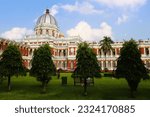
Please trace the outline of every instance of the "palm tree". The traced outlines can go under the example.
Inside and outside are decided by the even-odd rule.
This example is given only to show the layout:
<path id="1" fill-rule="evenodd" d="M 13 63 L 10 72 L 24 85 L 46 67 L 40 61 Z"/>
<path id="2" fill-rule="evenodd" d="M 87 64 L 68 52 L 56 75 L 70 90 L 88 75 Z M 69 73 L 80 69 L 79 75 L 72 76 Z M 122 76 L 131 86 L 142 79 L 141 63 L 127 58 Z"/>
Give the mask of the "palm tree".
<path id="1" fill-rule="evenodd" d="M 107 52 L 109 52 L 114 49 L 112 47 L 111 45 L 113 42 L 110 37 L 104 36 L 103 40 L 100 40 L 99 44 L 100 42 L 100 49 L 102 49 L 104 53 L 105 57 L 105 64 L 104 68 L 105 66 L 104 70 L 106 71 L 107 67 L 106 69 L 106 56 Z"/>

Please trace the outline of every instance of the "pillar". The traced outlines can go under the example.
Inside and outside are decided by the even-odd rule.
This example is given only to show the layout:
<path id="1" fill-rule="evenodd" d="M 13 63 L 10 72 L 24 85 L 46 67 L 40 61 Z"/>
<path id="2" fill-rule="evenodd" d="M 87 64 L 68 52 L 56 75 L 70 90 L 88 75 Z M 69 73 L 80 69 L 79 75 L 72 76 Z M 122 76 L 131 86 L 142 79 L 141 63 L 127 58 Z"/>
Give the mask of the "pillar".
<path id="1" fill-rule="evenodd" d="M 146 56 L 146 51 L 145 53 L 146 50 L 144 46 L 144 56 Z"/>
<path id="2" fill-rule="evenodd" d="M 104 69 L 103 62 L 102 60 L 101 62 L 101 69 L 103 70 Z"/>
<path id="3" fill-rule="evenodd" d="M 113 57 L 113 52 L 114 51 L 110 50 L 110 56 Z"/>
<path id="4" fill-rule="evenodd" d="M 108 68 L 108 61 L 106 61 L 106 66 L 104 67 Z"/>
<path id="5" fill-rule="evenodd" d="M 101 50 L 101 57 L 104 57 L 104 53 L 102 49 Z"/>
<path id="6" fill-rule="evenodd" d="M 113 61 L 111 61 L 111 67 L 110 67 L 112 71 L 113 69 Z"/>
<path id="7" fill-rule="evenodd" d="M 67 61 L 65 61 L 65 68 L 67 71 Z"/>

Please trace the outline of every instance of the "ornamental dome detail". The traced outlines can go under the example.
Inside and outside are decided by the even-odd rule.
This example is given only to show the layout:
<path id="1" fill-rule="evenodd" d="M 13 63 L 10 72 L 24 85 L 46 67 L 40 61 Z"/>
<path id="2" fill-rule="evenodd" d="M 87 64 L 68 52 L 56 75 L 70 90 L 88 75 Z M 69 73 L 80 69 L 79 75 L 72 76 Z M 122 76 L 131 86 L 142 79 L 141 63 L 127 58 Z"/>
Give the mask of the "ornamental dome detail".
<path id="1" fill-rule="evenodd" d="M 37 22 L 36 23 L 35 30 L 34 28 L 36 35 L 40 36 L 38 35 L 48 35 L 56 38 L 60 38 L 64 36 L 60 34 L 57 22 L 55 18 L 49 13 L 49 9 L 46 9 L 46 13 L 38 18 Z"/>
<path id="2" fill-rule="evenodd" d="M 49 13 L 49 9 L 46 9 L 46 13 L 39 17 L 36 23 L 36 24 L 35 28 L 42 27 L 46 27 L 53 28 L 51 27 L 55 28 L 58 28 L 58 25 L 56 19 Z"/>

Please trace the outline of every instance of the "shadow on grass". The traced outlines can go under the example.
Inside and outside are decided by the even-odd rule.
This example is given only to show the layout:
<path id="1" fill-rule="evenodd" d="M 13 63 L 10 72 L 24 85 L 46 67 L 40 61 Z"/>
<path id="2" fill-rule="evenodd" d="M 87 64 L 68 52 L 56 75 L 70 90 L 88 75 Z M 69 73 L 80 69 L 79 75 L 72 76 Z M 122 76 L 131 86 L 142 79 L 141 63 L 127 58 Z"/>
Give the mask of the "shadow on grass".
<path id="1" fill-rule="evenodd" d="M 12 90 L 11 92 L 7 92 L 7 81 L 4 81 L 2 85 L 0 87 L 0 99 L 4 99 L 4 100 L 8 99 L 13 100 L 19 99 L 17 100 L 127 100 L 146 99 L 150 99 L 150 95 L 149 90 L 150 92 L 150 86 L 149 88 L 150 81 L 142 82 L 140 85 L 136 94 L 136 98 L 130 98 L 130 92 L 127 84 L 125 80 L 123 79 L 117 80 L 119 79 L 108 79 L 110 78 L 95 79 L 95 83 L 94 86 L 91 86 L 87 88 L 87 92 L 88 94 L 87 96 L 83 96 L 83 86 L 73 86 L 73 80 L 72 78 L 68 78 L 68 83 L 66 86 L 62 86 L 61 83 L 61 79 L 58 79 L 55 77 L 50 81 L 47 87 L 47 90 L 45 94 L 41 94 L 42 89 L 41 84 L 40 82 L 37 82 L 35 78 L 32 78 L 28 77 L 26 78 L 16 78 L 12 79 Z"/>

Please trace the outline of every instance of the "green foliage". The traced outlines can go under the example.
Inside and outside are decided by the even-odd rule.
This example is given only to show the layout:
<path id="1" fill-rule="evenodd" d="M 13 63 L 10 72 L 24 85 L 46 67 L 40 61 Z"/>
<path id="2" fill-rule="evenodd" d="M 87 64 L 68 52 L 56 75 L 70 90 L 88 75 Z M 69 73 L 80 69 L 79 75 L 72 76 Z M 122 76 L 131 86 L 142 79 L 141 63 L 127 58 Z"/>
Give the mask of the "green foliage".
<path id="1" fill-rule="evenodd" d="M 141 80 L 141 79 L 145 79 L 149 78 L 147 70 L 144 65 L 144 64 L 141 59 L 141 55 L 139 49 L 138 51 L 138 46 L 134 40 L 132 38 L 131 40 L 124 43 L 122 48 L 121 49 L 120 57 L 119 57 L 117 62 L 116 77 L 122 77 L 126 78 L 126 79 L 131 90 L 131 92 L 133 92 L 137 90 L 138 85 Z"/>
<path id="2" fill-rule="evenodd" d="M 83 78 L 84 84 L 84 92 L 86 96 L 86 94 L 87 80 L 85 79 L 89 78 L 98 77 L 102 76 L 100 74 L 100 65 L 99 67 L 98 62 L 96 56 L 96 55 L 89 46 L 86 42 L 82 42 L 84 43 L 80 43 L 78 47 L 76 59 L 77 61 L 77 67 L 73 73 L 72 77 L 76 78 L 80 78 L 82 80 Z"/>
<path id="3" fill-rule="evenodd" d="M 56 74 L 56 69 L 52 59 L 52 54 L 51 54 L 49 45 L 45 44 L 47 45 L 44 45 L 40 47 L 36 50 L 34 51 L 34 55 L 32 61 L 32 67 L 30 71 L 30 75 L 36 77 L 38 81 L 42 82 L 43 87 L 45 87 L 51 78 L 51 76 Z"/>
<path id="4" fill-rule="evenodd" d="M 91 78 L 96 77 L 100 77 L 100 65 L 99 67 L 98 62 L 96 56 L 96 55 L 89 46 L 86 42 L 82 42 L 84 43 L 80 43 L 78 47 L 76 59 L 77 61 L 77 67 L 74 72 L 72 76 L 75 77 L 86 78 L 90 77 Z"/>
<path id="5" fill-rule="evenodd" d="M 6 77 L 0 77 L 0 86 L 3 82 L 3 81 L 7 79 Z"/>
<path id="6" fill-rule="evenodd" d="M 1 56 L 0 63 L 0 77 L 2 78 L 7 77 L 8 79 L 8 86 L 10 91 L 11 89 L 10 78 L 15 75 L 17 76 L 20 75 L 24 75 L 26 74 L 25 69 L 24 65 L 23 67 L 23 62 L 21 54 L 19 50 L 16 45 L 10 44 L 2 54 Z"/>
<path id="7" fill-rule="evenodd" d="M 19 74 L 24 75 L 25 73 L 25 66 L 24 68 L 23 63 L 22 56 L 19 50 L 16 45 L 14 45 L 10 44 L 2 54 L 1 56 L 0 65 L 1 69 L 0 73 L 2 76 L 6 76 L 6 77 L 10 76 L 10 77 L 14 75 L 21 75 Z"/>

